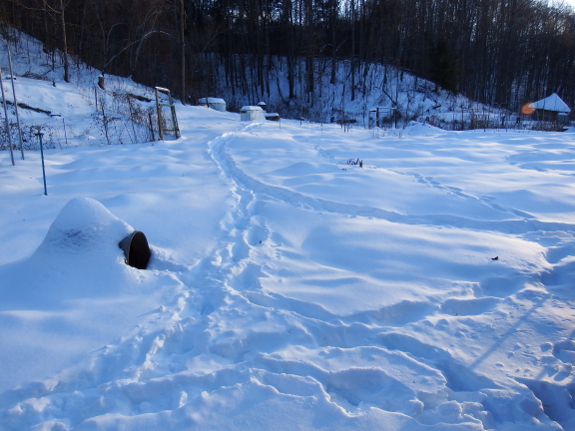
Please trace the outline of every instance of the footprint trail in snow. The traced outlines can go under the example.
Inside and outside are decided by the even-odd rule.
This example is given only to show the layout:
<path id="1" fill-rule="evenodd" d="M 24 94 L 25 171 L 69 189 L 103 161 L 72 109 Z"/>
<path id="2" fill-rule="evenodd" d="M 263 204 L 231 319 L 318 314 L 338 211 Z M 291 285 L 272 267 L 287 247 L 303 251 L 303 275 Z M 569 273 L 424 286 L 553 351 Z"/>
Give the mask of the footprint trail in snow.
<path id="1" fill-rule="evenodd" d="M 548 344 L 536 328 L 544 321 L 561 329 L 561 320 L 573 315 L 570 310 L 555 318 L 549 315 L 573 300 L 559 296 L 572 270 L 572 224 L 565 220 L 547 220 L 533 211 L 476 198 L 482 194 L 451 187 L 398 161 L 402 143 L 382 152 L 396 155 L 395 165 L 344 169 L 336 160 L 344 160 L 342 147 L 329 144 L 332 131 L 326 132 L 326 143 L 308 146 L 300 128 L 287 124 L 281 132 L 256 124 L 217 137 L 207 143 L 207 152 L 230 189 L 229 207 L 219 224 L 217 242 L 206 255 L 190 266 L 160 253 L 151 269 L 172 280 L 178 292 L 133 334 L 95 354 L 90 364 L 46 382 L 4 394 L 1 424 L 8 429 L 26 429 L 39 424 L 50 430 L 151 429 L 300 429 L 424 430 L 489 430 L 511 421 L 532 429 L 566 429 L 573 420 L 567 400 L 555 408 L 549 405 L 574 391 L 568 383 L 575 348 L 569 338 Z M 541 371 L 556 379 L 555 393 L 542 381 Z M 364 191 L 361 182 L 382 184 Z M 357 148 L 353 151 L 375 152 L 377 148 Z"/>

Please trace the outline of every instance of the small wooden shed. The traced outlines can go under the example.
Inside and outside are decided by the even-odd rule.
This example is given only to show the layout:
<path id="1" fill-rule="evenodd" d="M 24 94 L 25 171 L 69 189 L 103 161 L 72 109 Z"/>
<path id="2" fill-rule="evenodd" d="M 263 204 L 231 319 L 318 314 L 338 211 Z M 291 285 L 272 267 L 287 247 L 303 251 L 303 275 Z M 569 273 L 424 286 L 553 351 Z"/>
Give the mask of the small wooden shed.
<path id="1" fill-rule="evenodd" d="M 259 106 L 243 106 L 240 111 L 241 117 L 241 121 L 265 121 L 264 110 Z"/>
<path id="2" fill-rule="evenodd" d="M 554 92 L 552 95 L 546 98 L 530 104 L 529 107 L 535 110 L 533 115 L 537 120 L 554 122 L 561 118 L 565 118 L 571 111 L 567 104 Z"/>

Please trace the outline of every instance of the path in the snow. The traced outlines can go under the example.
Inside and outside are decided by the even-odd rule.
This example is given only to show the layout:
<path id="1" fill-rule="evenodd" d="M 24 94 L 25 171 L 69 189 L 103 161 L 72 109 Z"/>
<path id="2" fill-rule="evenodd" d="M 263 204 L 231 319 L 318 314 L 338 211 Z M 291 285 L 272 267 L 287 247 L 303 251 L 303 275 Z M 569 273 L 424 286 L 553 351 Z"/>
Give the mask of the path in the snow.
<path id="1" fill-rule="evenodd" d="M 280 402 L 287 413 L 294 408 L 303 419 L 311 410 L 316 415 L 332 417 L 334 429 L 379 428 L 382 422 L 393 421 L 413 429 L 442 422 L 451 411 L 441 415 L 431 412 L 448 401 L 451 390 L 473 390 L 478 387 L 497 387 L 493 382 L 467 371 L 447 351 L 395 332 L 383 333 L 389 322 L 395 325 L 410 319 L 418 320 L 435 311 L 434 307 L 415 301 L 405 301 L 388 308 L 341 316 L 313 302 L 299 300 L 263 289 L 259 281 L 266 277 L 267 263 L 277 259 L 278 237 L 262 215 L 269 205 L 301 205 L 299 201 L 260 187 L 248 188 L 230 167 L 225 145 L 231 142 L 236 134 L 230 133 L 209 142 L 210 153 L 228 180 L 235 203 L 221 222 L 221 237 L 213 251 L 189 270 L 158 260 L 155 267 L 162 268 L 186 286 L 180 294 L 156 312 L 156 316 L 135 335 L 116 345 L 107 346 L 95 359 L 91 368 L 81 371 L 85 378 L 60 376 L 53 387 L 48 383 L 9 394 L 13 399 L 30 398 L 19 405 L 20 412 L 12 418 L 6 416 L 3 423 L 16 428 L 32 425 L 38 408 L 33 400 L 42 398 L 47 405 L 39 410 L 69 427 L 114 426 L 136 427 L 145 413 L 148 426 L 180 428 L 194 423 L 185 412 L 194 408 L 199 426 L 207 421 L 214 402 L 234 403 L 239 389 L 245 397 L 260 400 L 229 418 L 220 417 L 217 421 L 237 422 L 238 417 L 256 416 Z M 462 429 L 473 429 L 489 419 L 476 403 L 464 402 L 456 416 L 467 415 Z M 304 211 L 318 215 L 322 209 L 308 207 Z M 419 424 L 408 417 L 418 415 Z"/>
<path id="2" fill-rule="evenodd" d="M 421 366 L 431 366 L 451 393 L 449 399 L 466 400 L 462 393 L 481 391 L 487 398 L 475 416 L 486 428 L 490 426 L 490 417 L 502 417 L 504 412 L 499 405 L 497 391 L 508 387 L 520 403 L 539 403 L 537 397 L 549 401 L 539 383 L 528 383 L 536 380 L 517 378 L 513 381 L 496 382 L 474 372 L 484 361 L 495 362 L 490 356 L 505 344 L 510 344 L 514 333 L 530 333 L 531 329 L 518 329 L 523 325 L 528 326 L 531 313 L 551 314 L 564 307 L 560 301 L 545 309 L 544 304 L 555 297 L 537 290 L 530 290 L 532 286 L 554 285 L 553 278 L 545 268 L 528 263 L 524 275 L 514 280 L 508 276 L 495 276 L 473 287 L 474 294 L 470 297 L 440 299 L 438 303 L 404 300 L 387 307 L 357 313 L 338 315 L 318 305 L 266 290 L 259 281 L 267 276 L 266 268 L 248 263 L 239 265 L 235 272 L 240 274 L 239 290 L 245 290 L 244 296 L 255 304 L 296 314 L 308 332 L 314 333 L 313 342 L 319 346 L 339 349 L 356 348 L 360 350 L 383 347 L 395 352 L 401 352 Z M 260 207 L 279 203 L 298 207 L 302 212 L 329 213 L 338 217 L 380 219 L 394 224 L 452 226 L 458 229 L 503 232 L 507 235 L 518 235 L 535 238 L 545 237 L 544 243 L 557 245 L 550 249 L 560 255 L 546 259 L 555 263 L 568 256 L 570 248 L 562 245 L 569 232 L 573 232 L 574 224 L 542 221 L 523 211 L 493 203 L 491 198 L 470 195 L 457 188 L 442 185 L 431 178 L 413 174 L 417 181 L 462 199 L 473 200 L 512 219 L 495 221 L 433 215 L 415 217 L 379 209 L 324 200 L 265 183 L 239 168 L 225 148 L 234 146 L 233 137 L 258 126 L 251 126 L 237 134 L 213 141 L 210 145 L 212 155 L 225 174 L 242 192 L 249 194 L 251 203 L 258 202 Z M 393 331 L 394 327 L 411 322 L 426 325 L 433 316 L 441 315 L 473 318 L 486 313 L 499 322 L 510 320 L 500 326 L 507 331 L 500 340 L 466 364 L 459 351 L 457 359 L 447 350 L 426 343 L 411 335 Z M 281 253 L 276 250 L 282 242 L 273 240 L 280 235 L 259 219 L 256 231 L 261 239 L 242 244 L 241 250 L 262 248 L 267 242 L 270 260 Z M 533 300 L 533 305 L 505 307 L 502 299 L 519 291 L 518 299 L 526 297 Z M 307 319 L 319 320 L 324 324 L 329 321 L 329 326 L 316 333 L 307 325 Z M 318 146 L 313 146 L 319 155 L 332 161 L 332 157 Z M 536 353 L 525 355 L 540 363 Z M 548 409 L 544 409 L 551 419 L 558 419 Z M 254 238 L 250 230 L 243 237 Z M 559 360 L 557 366 L 561 369 L 563 361 Z M 370 404 L 369 399 L 360 401 Z"/>
<path id="3" fill-rule="evenodd" d="M 566 305 L 542 288 L 560 283 L 567 273 L 559 264 L 574 248 L 557 240 L 561 232 L 572 232 L 573 224 L 535 220 L 529 214 L 479 198 L 426 176 L 388 170 L 394 176 L 412 178 L 419 185 L 487 208 L 488 215 L 499 214 L 497 220 L 433 214 L 412 214 L 321 197 L 261 180 L 261 175 L 244 170 L 231 148 L 253 138 L 262 126 L 252 124 L 209 140 L 205 148 L 228 186 L 230 207 L 220 221 L 217 241 L 192 267 L 164 253 L 157 255 L 152 269 L 180 286 L 178 293 L 133 334 L 97 353 L 89 366 L 5 395 L 2 404 L 19 403 L 1 418 L 5 429 L 26 429 L 40 423 L 53 430 L 146 429 L 312 429 L 417 430 L 488 430 L 510 420 L 540 429 L 558 429 L 549 419 L 569 423 L 564 410 L 556 411 L 541 404 L 554 401 L 538 377 L 544 361 L 556 368 L 556 378 L 567 372 L 569 342 L 550 344 L 545 359 L 537 351 L 537 319 Z M 543 246 L 524 238 L 548 233 L 553 251 L 542 258 Z M 333 165 L 338 160 L 318 144 L 310 150 Z M 513 376 L 510 367 L 522 366 L 521 375 Z M 454 258 L 436 254 L 439 246 Z M 501 261 L 490 261 L 496 252 L 502 252 Z M 172 156 L 185 148 L 165 150 Z"/>

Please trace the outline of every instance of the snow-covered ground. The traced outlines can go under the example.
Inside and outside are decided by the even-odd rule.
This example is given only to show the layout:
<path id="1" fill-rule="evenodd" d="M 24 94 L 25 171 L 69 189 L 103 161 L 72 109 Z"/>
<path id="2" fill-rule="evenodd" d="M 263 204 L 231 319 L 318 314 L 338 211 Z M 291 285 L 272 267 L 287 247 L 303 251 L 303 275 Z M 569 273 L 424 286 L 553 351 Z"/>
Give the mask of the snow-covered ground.
<path id="1" fill-rule="evenodd" d="M 40 153 L 29 151 L 12 166 L 9 151 L 0 152 L 0 430 L 250 430 L 574 430 L 575 298 L 575 133 L 446 132 L 420 124 L 389 132 L 292 122 L 242 123 L 238 114 L 177 105 L 182 139 L 162 142 L 49 149 L 45 151 L 48 196 L 44 196 Z M 67 106 L 71 128 L 83 129 L 81 112 L 89 111 L 88 99 L 71 86 L 18 78 L 17 89 L 39 105 Z M 134 229 L 144 231 L 152 247 L 152 260 L 147 271 L 126 266 L 118 242 Z M 54 96 L 54 92 L 66 90 L 75 96 Z"/>

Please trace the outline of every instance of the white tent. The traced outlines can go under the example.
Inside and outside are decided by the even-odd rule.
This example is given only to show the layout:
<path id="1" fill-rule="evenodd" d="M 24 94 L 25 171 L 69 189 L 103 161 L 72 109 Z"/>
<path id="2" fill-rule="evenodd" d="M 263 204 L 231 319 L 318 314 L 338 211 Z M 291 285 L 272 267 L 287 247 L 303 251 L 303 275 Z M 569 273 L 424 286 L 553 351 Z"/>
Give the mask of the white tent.
<path id="1" fill-rule="evenodd" d="M 530 104 L 529 106 L 535 109 L 540 110 L 562 113 L 568 113 L 572 111 L 565 102 L 554 92 L 552 95 L 546 98 Z"/>

